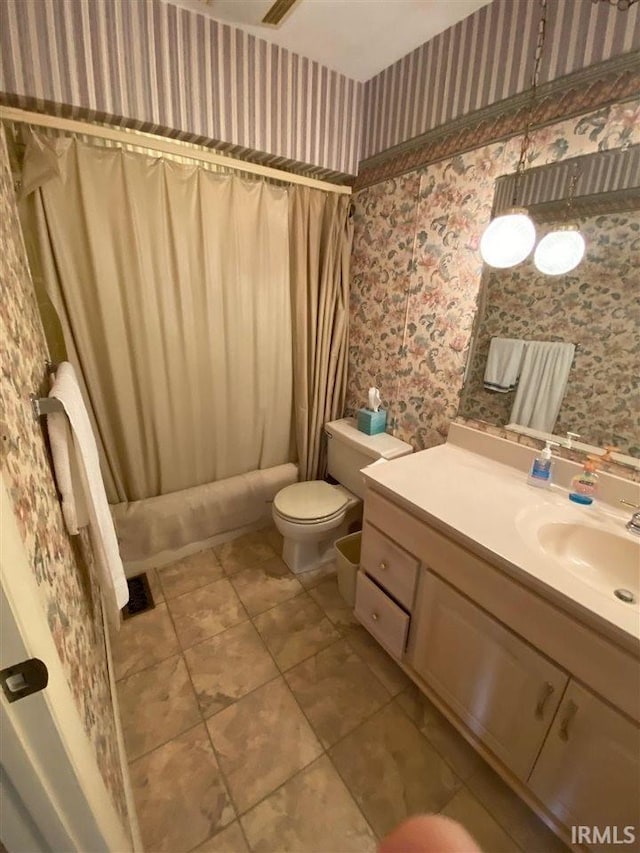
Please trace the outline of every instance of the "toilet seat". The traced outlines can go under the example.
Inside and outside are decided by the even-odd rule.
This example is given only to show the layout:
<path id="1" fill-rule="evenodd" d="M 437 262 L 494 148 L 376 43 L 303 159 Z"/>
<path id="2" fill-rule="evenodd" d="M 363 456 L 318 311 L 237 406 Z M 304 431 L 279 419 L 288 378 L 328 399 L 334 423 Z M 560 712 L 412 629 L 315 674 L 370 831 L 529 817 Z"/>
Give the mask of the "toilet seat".
<path id="1" fill-rule="evenodd" d="M 344 511 L 349 501 L 348 496 L 341 490 L 324 481 L 316 480 L 298 483 L 288 486 L 278 492 L 274 499 L 274 510 L 284 519 L 301 524 L 313 524 L 329 521 L 340 516 Z"/>

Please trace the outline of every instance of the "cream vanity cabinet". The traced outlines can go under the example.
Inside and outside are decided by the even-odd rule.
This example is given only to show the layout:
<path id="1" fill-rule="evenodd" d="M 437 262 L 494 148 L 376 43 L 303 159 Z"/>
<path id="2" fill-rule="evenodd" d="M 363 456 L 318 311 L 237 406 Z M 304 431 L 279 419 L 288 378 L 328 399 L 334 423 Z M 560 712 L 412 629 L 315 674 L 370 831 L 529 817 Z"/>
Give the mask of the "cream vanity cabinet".
<path id="1" fill-rule="evenodd" d="M 355 613 L 363 625 L 402 664 L 406 672 L 514 787 L 540 812 L 554 817 L 565 829 L 574 825 L 601 826 L 640 826 L 640 663 L 637 656 L 613 643 L 502 571 L 371 488 L 366 495 L 360 572 L 358 576 Z"/>

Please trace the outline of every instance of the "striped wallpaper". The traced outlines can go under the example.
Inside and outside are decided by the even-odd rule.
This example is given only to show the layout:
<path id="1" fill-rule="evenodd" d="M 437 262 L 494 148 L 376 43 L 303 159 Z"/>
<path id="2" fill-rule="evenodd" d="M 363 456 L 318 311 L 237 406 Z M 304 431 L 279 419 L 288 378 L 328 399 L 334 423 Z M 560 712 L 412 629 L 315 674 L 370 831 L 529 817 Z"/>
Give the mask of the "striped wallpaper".
<path id="1" fill-rule="evenodd" d="M 640 144 L 606 151 L 526 169 L 522 176 L 518 190 L 517 204 L 525 207 L 568 199 L 571 178 L 578 168 L 575 195 L 575 199 L 603 194 L 640 188 Z M 513 206 L 515 176 L 511 174 L 499 177 L 495 184 L 493 216 Z"/>
<path id="2" fill-rule="evenodd" d="M 248 149 L 266 154 L 260 160 L 280 166 L 288 161 L 316 166 L 318 172 L 356 174 L 359 157 L 362 101 L 362 84 L 298 55 L 202 15 L 156 0 L 0 0 L 0 92 L 5 102 L 34 108 L 54 105 L 72 107 L 64 112 L 78 118 L 112 121 L 156 133 L 180 131 L 192 141 L 214 140 L 218 148 L 240 154 Z"/>
<path id="3" fill-rule="evenodd" d="M 362 160 L 464 115 L 530 88 L 534 53 L 541 7 L 536 0 L 493 0 L 493 2 L 431 40 L 386 69 L 365 84 Z M 601 2 L 596 4 L 588 0 L 548 0 L 547 35 L 539 82 L 549 81 L 617 55 L 640 48 L 640 2 L 625 12 Z"/>

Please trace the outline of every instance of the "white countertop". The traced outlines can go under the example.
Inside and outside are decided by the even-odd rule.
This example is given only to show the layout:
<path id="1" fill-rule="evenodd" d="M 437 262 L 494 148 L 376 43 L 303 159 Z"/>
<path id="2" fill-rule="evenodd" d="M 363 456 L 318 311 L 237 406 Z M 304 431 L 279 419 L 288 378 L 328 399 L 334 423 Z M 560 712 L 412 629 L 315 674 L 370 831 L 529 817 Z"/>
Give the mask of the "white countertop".
<path id="1" fill-rule="evenodd" d="M 606 634 L 621 640 L 628 647 L 640 639 L 640 605 L 627 604 L 587 584 L 543 551 L 536 538 L 534 527 L 541 520 L 593 525 L 630 539 L 638 546 L 638 570 L 640 574 L 640 538 L 626 531 L 625 527 L 632 510 L 621 512 L 597 501 L 587 507 L 569 501 L 567 491 L 553 485 L 550 490 L 532 487 L 527 482 L 527 473 L 450 443 L 388 462 L 371 466 L 363 471 L 367 485 L 398 499 L 407 509 L 460 541 L 469 548 L 488 558 L 520 580 L 595 627 L 600 626 Z"/>

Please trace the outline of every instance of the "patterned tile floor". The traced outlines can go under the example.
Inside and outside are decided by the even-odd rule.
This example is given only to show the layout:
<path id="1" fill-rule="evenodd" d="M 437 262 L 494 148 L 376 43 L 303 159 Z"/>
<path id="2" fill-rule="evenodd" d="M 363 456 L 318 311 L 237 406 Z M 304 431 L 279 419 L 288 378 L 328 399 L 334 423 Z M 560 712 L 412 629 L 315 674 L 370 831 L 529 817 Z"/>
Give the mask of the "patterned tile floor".
<path id="1" fill-rule="evenodd" d="M 295 578 L 279 557 L 282 542 L 274 529 L 266 529 L 193 556 L 149 575 L 157 608 L 126 621 L 114 643 L 114 659 L 124 733 L 142 835 L 147 853 L 199 851 L 213 853 L 282 853 L 374 851 L 378 839 L 409 814 L 439 811 L 464 823 L 486 853 L 554 853 L 567 850 L 486 765 L 357 622 L 339 594 L 333 564 Z"/>

